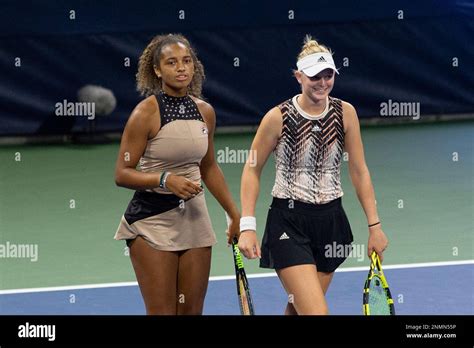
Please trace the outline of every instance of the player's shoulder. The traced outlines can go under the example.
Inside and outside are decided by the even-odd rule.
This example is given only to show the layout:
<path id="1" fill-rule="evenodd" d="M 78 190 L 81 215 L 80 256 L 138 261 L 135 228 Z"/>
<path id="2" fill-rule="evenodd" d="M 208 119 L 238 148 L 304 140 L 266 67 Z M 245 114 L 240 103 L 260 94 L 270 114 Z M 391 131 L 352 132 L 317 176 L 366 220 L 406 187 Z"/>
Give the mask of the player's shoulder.
<path id="1" fill-rule="evenodd" d="M 341 99 L 337 99 L 341 102 L 342 106 L 342 111 L 344 128 L 344 132 L 346 132 L 350 130 L 350 129 L 357 128 L 359 127 L 359 123 L 357 113 L 355 108 L 352 104 Z"/>
<path id="2" fill-rule="evenodd" d="M 296 97 L 294 96 L 291 97 L 279 102 L 275 107 L 279 109 L 280 111 L 280 112 L 286 108 L 290 105 L 293 104 L 293 99 Z"/>
<path id="3" fill-rule="evenodd" d="M 129 123 L 138 125 L 142 126 L 150 123 L 153 118 L 160 115 L 159 111 L 159 107 L 156 99 L 154 95 L 152 95 L 142 100 L 136 105 L 129 118 Z"/>
<path id="4" fill-rule="evenodd" d="M 194 96 L 190 96 L 193 101 L 195 102 L 199 109 L 204 111 L 207 113 L 215 113 L 214 109 L 212 105 L 206 101 L 200 98 Z"/>
<path id="5" fill-rule="evenodd" d="M 203 117 L 206 122 L 207 123 L 213 125 L 215 124 L 215 120 L 216 116 L 215 111 L 212 105 L 206 101 L 200 98 L 190 95 L 191 99 L 194 101 L 197 106 L 199 111 Z"/>
<path id="6" fill-rule="evenodd" d="M 283 124 L 283 116 L 279 106 L 274 106 L 276 107 L 271 108 L 264 116 L 261 121 L 261 128 L 271 130 L 271 132 L 279 135 Z"/>
<path id="7" fill-rule="evenodd" d="M 350 103 L 341 99 L 333 97 L 330 97 L 336 102 L 340 102 L 342 106 L 343 113 L 356 114 L 356 110 L 354 106 Z"/>
<path id="8" fill-rule="evenodd" d="M 296 97 L 294 96 L 281 101 L 275 106 L 269 110 L 265 116 L 280 124 L 282 123 L 284 118 L 287 113 L 287 111 L 293 107 L 294 109 L 293 100 Z"/>
<path id="9" fill-rule="evenodd" d="M 274 120 L 281 120 L 282 116 L 282 112 L 280 107 L 280 103 L 279 105 L 275 106 L 269 110 L 265 116 L 266 117 L 267 117 Z"/>
<path id="10" fill-rule="evenodd" d="M 135 114 L 135 113 L 139 115 L 139 117 L 147 117 L 153 115 L 158 112 L 159 114 L 159 106 L 155 96 L 151 95 L 144 99 L 139 102 L 136 106 L 133 113 Z"/>

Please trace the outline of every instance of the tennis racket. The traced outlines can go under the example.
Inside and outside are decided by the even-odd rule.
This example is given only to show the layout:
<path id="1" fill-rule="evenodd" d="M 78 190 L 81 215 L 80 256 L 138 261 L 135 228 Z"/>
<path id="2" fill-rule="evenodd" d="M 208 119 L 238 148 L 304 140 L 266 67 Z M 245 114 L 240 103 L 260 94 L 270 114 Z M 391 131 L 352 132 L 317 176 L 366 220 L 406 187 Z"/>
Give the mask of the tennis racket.
<path id="1" fill-rule="evenodd" d="M 235 270 L 236 278 L 237 291 L 240 309 L 242 315 L 254 315 L 254 311 L 252 299 L 246 274 L 242 258 L 240 251 L 238 247 L 238 240 L 234 236 L 232 243 L 232 247 Z M 230 221 L 228 216 L 226 213 L 227 224 L 230 225 Z"/>
<path id="2" fill-rule="evenodd" d="M 369 272 L 364 286 L 363 299 L 363 309 L 364 315 L 395 315 L 394 303 L 390 292 L 389 287 L 383 272 L 378 254 L 374 251 L 371 255 L 371 263 Z"/>

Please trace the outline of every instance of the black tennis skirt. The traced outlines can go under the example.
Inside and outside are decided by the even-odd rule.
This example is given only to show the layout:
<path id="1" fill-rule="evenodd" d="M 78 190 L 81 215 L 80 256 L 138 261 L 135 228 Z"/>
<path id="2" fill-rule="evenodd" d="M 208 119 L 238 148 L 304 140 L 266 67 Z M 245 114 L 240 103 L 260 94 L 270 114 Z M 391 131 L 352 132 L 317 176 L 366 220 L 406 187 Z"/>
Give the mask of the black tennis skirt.
<path id="1" fill-rule="evenodd" d="M 352 249 L 353 235 L 349 222 L 342 206 L 342 198 L 337 199 L 325 204 L 313 204 L 287 199 L 273 198 L 268 214 L 262 244 L 262 256 L 260 260 L 260 267 L 265 268 L 279 269 L 302 264 L 315 264 L 319 272 L 333 272 L 342 264 L 349 255 Z"/>

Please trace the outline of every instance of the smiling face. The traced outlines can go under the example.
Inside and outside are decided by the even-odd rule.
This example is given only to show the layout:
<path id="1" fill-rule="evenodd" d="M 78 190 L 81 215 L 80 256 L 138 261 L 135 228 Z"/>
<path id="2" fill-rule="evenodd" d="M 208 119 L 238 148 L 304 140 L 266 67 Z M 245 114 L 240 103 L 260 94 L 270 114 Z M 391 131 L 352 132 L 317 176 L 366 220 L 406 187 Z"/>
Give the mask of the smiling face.
<path id="1" fill-rule="evenodd" d="M 302 88 L 302 93 L 312 101 L 315 103 L 325 100 L 331 92 L 334 85 L 334 71 L 331 69 L 325 69 L 313 77 L 309 77 L 302 72 L 298 71 L 295 72 L 295 76 Z"/>
<path id="2" fill-rule="evenodd" d="M 190 51 L 187 46 L 179 42 L 164 46 L 161 50 L 159 62 L 159 66 L 155 65 L 154 68 L 156 75 L 162 79 L 162 88 L 165 93 L 178 96 L 185 95 L 194 75 L 194 63 Z"/>

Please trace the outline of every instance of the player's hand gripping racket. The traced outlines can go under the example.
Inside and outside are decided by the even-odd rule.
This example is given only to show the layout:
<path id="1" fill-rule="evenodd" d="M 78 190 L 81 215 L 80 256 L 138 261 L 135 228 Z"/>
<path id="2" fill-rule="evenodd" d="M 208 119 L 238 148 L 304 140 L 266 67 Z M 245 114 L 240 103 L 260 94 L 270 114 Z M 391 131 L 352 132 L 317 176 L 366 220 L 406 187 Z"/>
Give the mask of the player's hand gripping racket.
<path id="1" fill-rule="evenodd" d="M 364 315 L 395 315 L 394 303 L 390 292 L 389 287 L 383 272 L 378 254 L 374 251 L 371 255 L 371 263 L 369 272 L 364 286 L 363 301 L 363 309 Z"/>
<path id="2" fill-rule="evenodd" d="M 248 282 L 246 274 L 243 263 L 242 257 L 240 251 L 238 247 L 238 241 L 236 237 L 234 237 L 232 243 L 232 248 L 235 270 L 236 275 L 236 279 L 237 291 L 241 314 L 244 315 L 254 315 L 254 309 Z M 227 224 L 230 225 L 230 220 L 226 213 Z"/>

